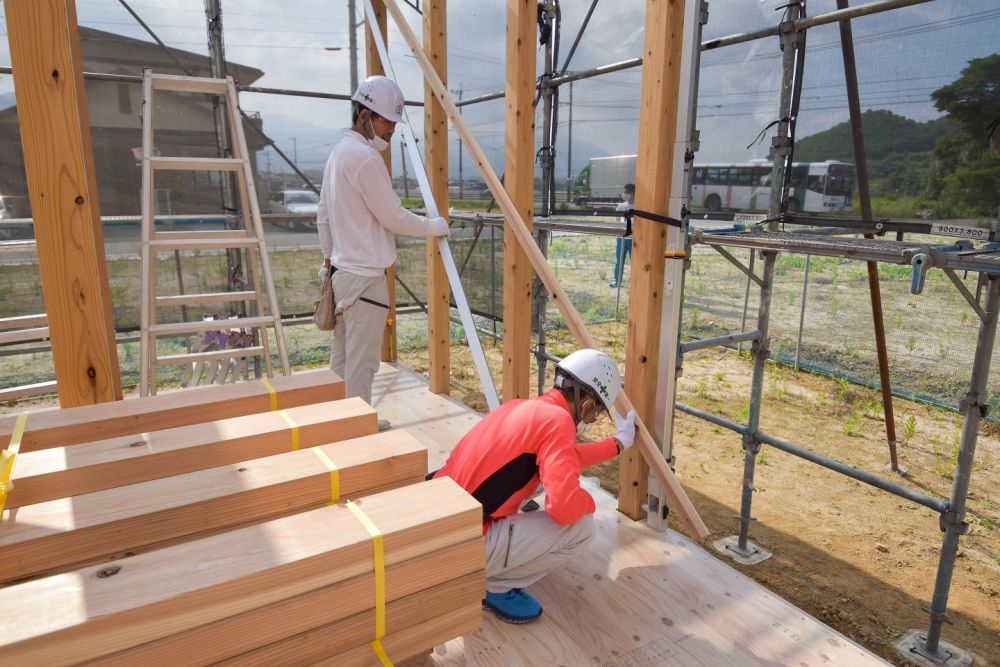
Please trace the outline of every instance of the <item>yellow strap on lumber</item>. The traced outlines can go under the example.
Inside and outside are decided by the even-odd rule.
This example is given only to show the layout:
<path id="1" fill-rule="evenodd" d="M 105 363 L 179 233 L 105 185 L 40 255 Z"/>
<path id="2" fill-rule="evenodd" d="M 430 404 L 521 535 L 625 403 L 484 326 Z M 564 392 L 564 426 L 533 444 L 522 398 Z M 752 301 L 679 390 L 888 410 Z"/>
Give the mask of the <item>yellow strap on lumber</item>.
<path id="1" fill-rule="evenodd" d="M 299 428 L 297 424 L 285 410 L 277 410 L 278 414 L 282 417 L 291 428 L 292 448 L 293 451 L 299 450 L 300 445 L 300 439 Z"/>
<path id="2" fill-rule="evenodd" d="M 0 453 L 0 518 L 2 518 L 9 490 L 13 488 L 12 477 L 14 464 L 21 445 L 27 419 L 27 414 L 21 414 L 16 419 L 8 447 Z"/>
<path id="3" fill-rule="evenodd" d="M 312 450 L 316 455 L 326 466 L 330 472 L 331 496 L 327 504 L 328 506 L 336 504 L 340 496 L 340 492 L 339 469 L 336 465 L 323 450 L 318 447 L 313 447 Z"/>
<path id="4" fill-rule="evenodd" d="M 276 391 L 267 378 L 262 378 L 260 381 L 261 385 L 268 391 L 270 399 L 270 411 L 277 411 L 277 393 Z"/>
<path id="5" fill-rule="evenodd" d="M 351 500 L 345 504 L 371 535 L 373 540 L 373 555 L 375 582 L 375 638 L 370 644 L 384 666 L 391 667 L 392 665 L 381 644 L 381 640 L 385 635 L 385 564 L 383 536 L 381 532 L 359 506 Z"/>

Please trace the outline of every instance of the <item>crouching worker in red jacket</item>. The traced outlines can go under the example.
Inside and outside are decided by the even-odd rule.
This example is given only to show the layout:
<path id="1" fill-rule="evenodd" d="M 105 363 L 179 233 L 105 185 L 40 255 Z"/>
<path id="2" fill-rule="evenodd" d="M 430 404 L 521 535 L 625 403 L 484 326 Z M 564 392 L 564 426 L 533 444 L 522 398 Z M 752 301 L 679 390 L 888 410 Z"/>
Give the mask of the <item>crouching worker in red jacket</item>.
<path id="1" fill-rule="evenodd" d="M 460 440 L 444 466 L 434 476 L 449 476 L 482 503 L 486 544 L 486 596 L 482 605 L 506 622 L 525 623 L 538 618 L 543 611 L 539 601 L 522 590 L 586 550 L 594 535 L 595 500 L 579 485 L 582 468 L 609 459 L 632 446 L 635 435 L 635 411 L 622 418 L 611 408 L 621 389 L 621 376 L 612 358 L 596 349 L 584 349 L 574 352 L 556 365 L 554 387 L 537 398 L 508 401 L 485 417 Z M 605 412 L 615 417 L 617 436 L 592 443 L 577 443 L 575 439 Z M 544 511 L 517 513 L 523 502 L 534 496 L 540 483 L 546 493 Z"/>

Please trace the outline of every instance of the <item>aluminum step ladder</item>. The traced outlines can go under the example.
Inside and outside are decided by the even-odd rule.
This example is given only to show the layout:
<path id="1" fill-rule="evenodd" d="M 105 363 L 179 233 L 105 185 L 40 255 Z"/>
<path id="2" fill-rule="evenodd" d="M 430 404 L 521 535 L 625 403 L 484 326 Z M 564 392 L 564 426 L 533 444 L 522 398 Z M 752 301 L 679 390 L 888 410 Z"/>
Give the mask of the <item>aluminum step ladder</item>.
<path id="1" fill-rule="evenodd" d="M 273 375 L 269 336 L 272 328 L 283 375 L 290 374 L 284 335 L 263 230 L 260 211 L 243 128 L 236 88 L 232 77 L 221 79 L 155 74 L 149 69 L 143 70 L 141 231 L 140 396 L 156 395 L 158 369 L 163 366 L 197 364 L 225 359 L 261 357 L 268 377 Z M 155 172 L 168 170 L 222 172 L 233 172 L 236 178 L 242 229 L 185 231 L 157 231 L 155 227 Z M 183 157 L 161 157 L 155 150 L 153 123 L 153 91 L 215 95 L 223 107 L 231 139 L 233 158 Z M 252 278 L 252 290 L 168 295 L 157 295 L 157 253 L 230 249 L 245 252 Z M 198 335 L 221 327 L 258 333 L 257 344 L 244 347 L 158 356 L 157 341 L 161 338 Z M 158 309 L 168 307 L 234 303 L 243 302 L 252 315 L 221 319 L 160 323 L 157 316 Z"/>

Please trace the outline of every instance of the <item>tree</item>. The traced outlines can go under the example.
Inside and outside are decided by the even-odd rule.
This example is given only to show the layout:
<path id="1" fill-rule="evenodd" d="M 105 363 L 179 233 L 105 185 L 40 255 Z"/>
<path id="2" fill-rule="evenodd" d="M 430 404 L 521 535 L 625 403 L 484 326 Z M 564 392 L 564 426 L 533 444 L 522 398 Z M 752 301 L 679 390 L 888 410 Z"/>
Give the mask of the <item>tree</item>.
<path id="1" fill-rule="evenodd" d="M 935 106 L 962 124 L 964 130 L 972 137 L 985 137 L 988 129 L 1000 115 L 1000 53 L 971 60 L 958 79 L 933 92 L 932 97 L 935 101 Z M 993 132 L 993 148 L 1000 148 L 1000 132 Z"/>
<path id="2" fill-rule="evenodd" d="M 947 206 L 974 214 L 991 215 L 997 211 L 997 204 L 1000 199 L 1000 146 L 1000 129 L 996 129 L 1000 120 L 1000 53 L 971 60 L 957 80 L 940 88 L 931 94 L 937 108 L 961 124 L 962 132 L 960 136 L 939 141 L 934 150 L 934 158 L 928 180 L 927 195 L 939 198 Z M 987 139 L 992 130 L 992 138 Z"/>

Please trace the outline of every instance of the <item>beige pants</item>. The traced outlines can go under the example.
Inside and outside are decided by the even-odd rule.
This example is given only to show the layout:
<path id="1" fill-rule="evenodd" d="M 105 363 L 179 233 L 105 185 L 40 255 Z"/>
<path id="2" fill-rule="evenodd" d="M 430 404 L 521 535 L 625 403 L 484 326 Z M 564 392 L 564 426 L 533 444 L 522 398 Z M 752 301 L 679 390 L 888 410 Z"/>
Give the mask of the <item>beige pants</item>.
<path id="1" fill-rule="evenodd" d="M 339 270 L 333 275 L 333 288 L 336 301 L 334 335 L 331 350 L 331 370 L 345 380 L 345 397 L 360 397 L 370 405 L 373 379 L 380 362 L 382 340 L 388 312 L 387 308 L 361 300 L 361 296 L 382 305 L 388 303 L 388 293 L 385 276 L 365 277 Z"/>
<path id="2" fill-rule="evenodd" d="M 595 527 L 593 516 L 588 514 L 575 523 L 568 525 L 557 524 L 544 510 L 527 513 L 514 514 L 491 523 L 486 534 L 486 587 L 488 592 L 501 593 L 517 588 L 524 588 L 536 582 L 553 570 L 563 565 L 585 551 L 594 537 Z"/>

